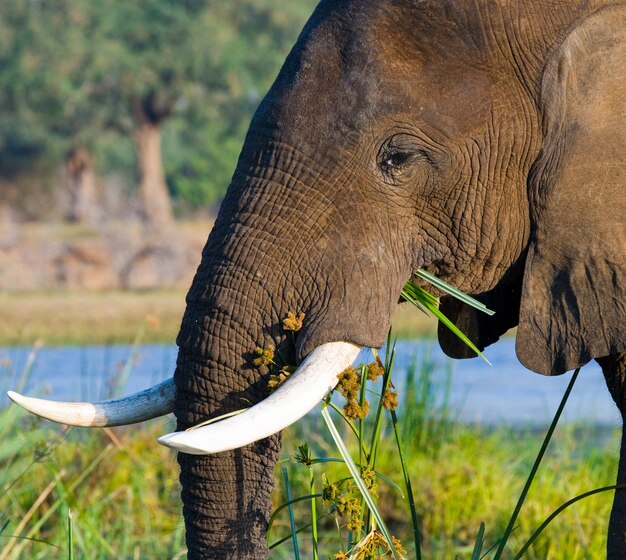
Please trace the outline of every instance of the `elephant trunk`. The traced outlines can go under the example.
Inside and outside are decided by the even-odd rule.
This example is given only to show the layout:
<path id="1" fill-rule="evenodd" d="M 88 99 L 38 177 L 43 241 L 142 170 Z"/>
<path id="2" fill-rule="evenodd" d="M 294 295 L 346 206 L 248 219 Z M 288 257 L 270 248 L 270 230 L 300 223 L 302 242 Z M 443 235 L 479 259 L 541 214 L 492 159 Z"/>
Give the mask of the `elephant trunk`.
<path id="1" fill-rule="evenodd" d="M 262 558 L 266 556 L 265 535 L 271 504 L 270 496 L 274 485 L 273 470 L 280 448 L 280 437 L 275 435 L 245 447 L 211 456 L 199 456 L 179 453 L 178 458 L 181 469 L 180 478 L 190 559 L 244 558 Z M 243 358 L 256 344 L 254 334 L 248 334 L 217 311 L 221 320 L 206 319 L 217 312 L 208 308 L 203 312 L 198 304 L 190 303 L 179 338 L 180 350 L 174 377 L 177 389 L 177 397 L 174 411 L 177 418 L 177 430 L 184 430 L 207 419 L 250 406 L 266 396 L 262 372 L 243 364 Z M 185 338 L 188 332 L 197 330 L 205 331 L 192 333 L 190 339 Z"/>
<path id="2" fill-rule="evenodd" d="M 271 493 L 274 487 L 273 468 L 278 458 L 280 446 L 280 436 L 276 435 L 254 445 L 216 455 L 203 456 L 179 454 L 178 459 L 181 470 L 180 479 L 182 486 L 183 511 L 186 525 L 186 537 L 189 559 L 219 559 L 224 558 L 257 559 L 266 558 L 268 553 L 265 538 L 271 507 Z"/>
<path id="3" fill-rule="evenodd" d="M 187 299 L 187 307 L 177 341 L 180 348 L 174 378 L 177 394 L 174 410 L 179 432 L 208 419 L 248 407 L 267 396 L 268 365 L 255 367 L 253 363 L 255 347 L 276 344 L 284 346 L 280 333 L 274 332 L 268 319 L 273 310 L 271 298 L 264 290 L 252 270 L 261 268 L 252 263 L 248 271 L 233 263 L 231 253 L 212 240 L 217 236 L 212 234 L 203 255 L 203 259 Z M 275 435 L 242 448 L 209 456 L 199 456 L 180 453 L 178 459 L 181 469 L 180 478 L 190 559 L 247 558 L 266 558 L 265 533 L 271 508 L 270 496 L 274 486 L 273 468 L 279 454 L 280 437 Z"/>
<path id="4" fill-rule="evenodd" d="M 174 379 L 176 387 L 175 412 L 178 432 L 210 419 L 251 407 L 268 396 L 269 375 L 278 373 L 281 367 L 296 365 L 296 334 L 284 331 L 281 323 L 289 311 L 310 313 L 312 298 L 308 295 L 315 286 L 302 280 L 303 267 L 294 266 L 293 248 L 287 246 L 298 225 L 287 218 L 293 215 L 288 203 L 282 206 L 287 216 L 280 214 L 278 200 L 287 185 L 262 178 L 257 180 L 247 175 L 238 182 L 233 182 L 204 250 L 201 263 L 187 297 L 187 306 L 177 341 L 179 352 Z M 271 510 L 271 495 L 274 485 L 274 468 L 280 449 L 280 435 L 274 435 L 238 449 L 207 456 L 179 453 L 180 477 L 190 559 L 264 558 L 269 554 L 264 540 Z M 262 357 L 256 352 L 257 348 L 266 350 Z"/>

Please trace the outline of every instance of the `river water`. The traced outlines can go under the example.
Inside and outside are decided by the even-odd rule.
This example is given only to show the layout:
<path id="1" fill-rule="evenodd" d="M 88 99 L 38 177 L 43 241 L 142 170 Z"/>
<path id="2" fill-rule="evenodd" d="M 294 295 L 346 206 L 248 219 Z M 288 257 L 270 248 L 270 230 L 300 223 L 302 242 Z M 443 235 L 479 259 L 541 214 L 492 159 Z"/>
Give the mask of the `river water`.
<path id="1" fill-rule="evenodd" d="M 447 395 L 452 416 L 466 422 L 487 425 L 542 426 L 548 424 L 556 410 L 572 374 L 549 378 L 527 371 L 515 358 L 513 339 L 504 339 L 486 350 L 492 367 L 480 359 L 457 361 L 446 358 L 433 340 L 398 341 L 393 379 L 400 388 L 412 363 L 418 368 L 428 365 L 435 399 L 442 399 Z M 143 389 L 170 376 L 174 368 L 177 348 L 173 345 L 142 345 L 133 350 L 130 345 L 41 348 L 35 354 L 30 348 L 0 348 L 0 387 L 6 390 L 22 387 L 22 392 L 31 395 L 42 395 L 59 400 L 81 400 L 107 398 L 114 394 L 117 386 L 124 395 Z M 563 422 L 587 422 L 603 426 L 619 426 L 618 412 L 606 389 L 600 368 L 593 362 L 583 368 L 563 414 Z M 8 404 L 4 391 L 0 399 L 0 407 Z M 365 350 L 360 357 L 364 361 L 372 360 Z"/>

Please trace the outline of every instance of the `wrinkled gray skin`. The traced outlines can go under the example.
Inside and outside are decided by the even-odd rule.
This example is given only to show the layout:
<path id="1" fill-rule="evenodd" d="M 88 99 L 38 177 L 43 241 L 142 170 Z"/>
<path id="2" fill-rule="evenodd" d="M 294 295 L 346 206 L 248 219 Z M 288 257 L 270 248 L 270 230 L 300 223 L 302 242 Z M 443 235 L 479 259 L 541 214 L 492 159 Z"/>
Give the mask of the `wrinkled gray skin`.
<path id="1" fill-rule="evenodd" d="M 340 340 L 376 347 L 383 342 L 403 284 L 419 266 L 483 300 L 498 311 L 494 319 L 475 316 L 471 310 L 444 299 L 443 308 L 483 348 L 519 322 L 517 353 L 524 365 L 545 375 L 558 374 L 599 357 L 614 399 L 624 414 L 626 333 L 625 214 L 624 182 L 626 145 L 624 128 L 626 7 L 624 1 L 414 0 L 324 0 L 318 6 L 253 120 L 231 184 L 191 288 L 178 342 L 176 415 L 181 429 L 264 398 L 269 371 L 250 366 L 254 347 L 275 344 L 287 361 L 300 360 L 319 344 Z M 179 455 L 189 558 L 266 558 L 265 536 L 280 440 L 276 436 L 235 451 L 207 457 Z M 626 498 L 618 491 L 608 546 L 610 558 L 626 558 Z M 288 311 L 303 311 L 307 316 L 294 348 L 279 326 Z M 468 355 L 446 332 L 439 333 L 442 346 L 453 357 Z M 618 477 L 626 481 L 626 468 L 622 460 Z"/>

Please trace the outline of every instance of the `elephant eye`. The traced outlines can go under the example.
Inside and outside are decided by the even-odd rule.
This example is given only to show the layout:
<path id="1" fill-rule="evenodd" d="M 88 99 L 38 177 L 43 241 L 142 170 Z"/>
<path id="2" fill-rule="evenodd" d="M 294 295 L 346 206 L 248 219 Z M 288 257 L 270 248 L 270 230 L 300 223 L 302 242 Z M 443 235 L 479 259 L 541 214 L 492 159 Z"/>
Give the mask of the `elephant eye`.
<path id="1" fill-rule="evenodd" d="M 388 170 L 401 167 L 410 160 L 412 155 L 410 152 L 391 149 L 386 151 L 383 155 L 383 159 L 382 164 L 383 169 Z"/>
<path id="2" fill-rule="evenodd" d="M 385 181 L 390 181 L 394 183 L 401 181 L 406 177 L 417 162 L 423 160 L 431 161 L 424 150 L 422 143 L 416 136 L 406 133 L 401 133 L 393 136 L 386 141 L 382 146 L 379 152 L 378 159 L 378 166 L 382 173 Z"/>

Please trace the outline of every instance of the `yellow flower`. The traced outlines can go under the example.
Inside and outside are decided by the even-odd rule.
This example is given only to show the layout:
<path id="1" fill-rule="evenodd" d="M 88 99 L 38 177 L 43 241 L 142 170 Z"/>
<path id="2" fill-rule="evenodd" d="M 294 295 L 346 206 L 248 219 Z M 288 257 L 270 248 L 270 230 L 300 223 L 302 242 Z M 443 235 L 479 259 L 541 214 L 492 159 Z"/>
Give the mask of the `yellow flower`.
<path id="1" fill-rule="evenodd" d="M 361 467 L 361 477 L 365 483 L 368 489 L 370 490 L 376 486 L 376 472 L 368 466 L 366 465 Z"/>
<path id="2" fill-rule="evenodd" d="M 383 375 L 385 371 L 381 363 L 377 360 L 367 365 L 367 377 L 369 381 L 376 382 L 379 376 Z"/>
<path id="3" fill-rule="evenodd" d="M 337 484 L 333 483 L 327 483 L 323 485 L 322 497 L 323 501 L 328 502 L 335 502 L 340 495 L 341 491 Z"/>
<path id="4" fill-rule="evenodd" d="M 283 329 L 286 331 L 292 331 L 297 332 L 302 328 L 304 317 L 305 319 L 305 314 L 301 312 L 297 314 L 293 312 L 288 312 L 287 317 L 283 321 Z"/>
<path id="5" fill-rule="evenodd" d="M 382 402 L 383 407 L 387 409 L 392 411 L 396 409 L 399 405 L 398 396 L 398 392 L 394 391 L 388 389 L 383 397 Z"/>
<path id="6" fill-rule="evenodd" d="M 360 378 L 354 367 L 350 366 L 341 372 L 338 376 L 339 381 L 338 382 L 337 388 L 340 392 L 348 401 L 356 399 L 359 393 L 361 387 Z"/>
<path id="7" fill-rule="evenodd" d="M 356 532 L 360 531 L 364 523 L 360 518 L 360 511 L 359 513 L 351 516 L 349 518 L 346 525 L 349 531 Z"/>
<path id="8" fill-rule="evenodd" d="M 265 365 L 266 366 L 274 363 L 274 352 L 275 350 L 273 345 L 268 345 L 267 348 L 258 347 L 255 349 L 255 353 L 257 356 L 253 361 L 253 363 L 256 367 Z"/>
<path id="9" fill-rule="evenodd" d="M 402 555 L 407 554 L 407 552 L 403 547 L 400 540 L 393 536 L 392 537 L 392 541 L 395 548 L 398 553 Z"/>
<path id="10" fill-rule="evenodd" d="M 269 380 L 268 381 L 268 388 L 272 390 L 272 391 L 276 389 L 285 381 L 287 377 L 281 373 L 278 374 L 280 375 L 271 375 Z"/>
<path id="11" fill-rule="evenodd" d="M 296 366 L 283 366 L 277 375 L 271 375 L 268 384 L 268 389 L 275 390 L 279 386 L 297 369 Z"/>
<path id="12" fill-rule="evenodd" d="M 345 494 L 335 501 L 336 511 L 342 516 L 347 516 L 351 518 L 360 516 L 361 510 L 361 506 L 358 498 L 354 497 L 350 497 Z"/>
<path id="13" fill-rule="evenodd" d="M 368 415 L 369 411 L 369 401 L 365 400 L 364 399 L 362 407 L 355 399 L 351 399 L 344 407 L 344 413 L 347 418 L 354 419 L 364 419 Z"/>
<path id="14" fill-rule="evenodd" d="M 365 536 L 356 546 L 353 552 L 353 557 L 357 560 L 376 559 L 380 560 L 393 558 L 393 551 L 380 531 L 374 530 Z M 392 536 L 392 543 L 398 553 L 402 555 L 407 553 L 402 546 L 399 540 Z"/>

